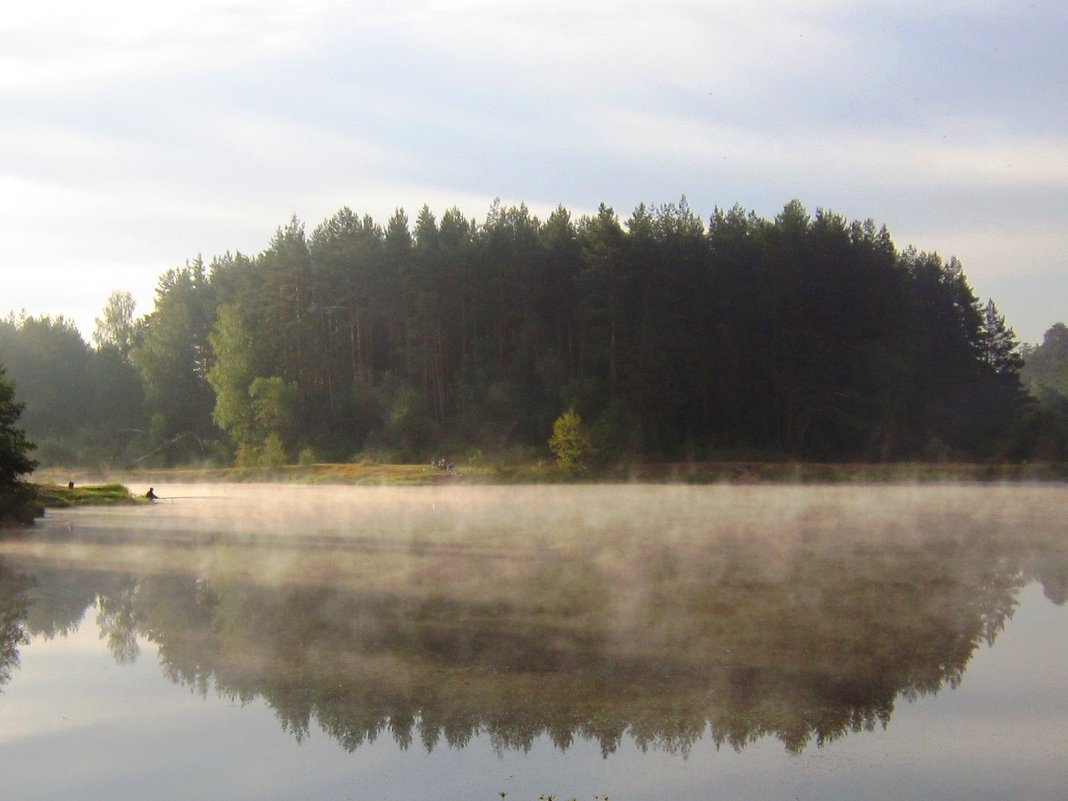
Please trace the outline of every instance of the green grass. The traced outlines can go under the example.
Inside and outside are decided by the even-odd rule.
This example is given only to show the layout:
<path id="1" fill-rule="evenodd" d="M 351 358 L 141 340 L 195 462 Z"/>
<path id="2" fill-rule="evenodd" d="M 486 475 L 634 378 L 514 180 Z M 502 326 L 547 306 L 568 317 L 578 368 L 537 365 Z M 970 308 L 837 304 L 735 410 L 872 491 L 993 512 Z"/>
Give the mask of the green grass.
<path id="1" fill-rule="evenodd" d="M 129 505 L 150 502 L 143 497 L 132 495 L 127 487 L 117 483 L 71 487 L 55 484 L 34 484 L 40 504 L 47 508 L 58 508 L 87 505 Z"/>
<path id="2" fill-rule="evenodd" d="M 38 484 L 38 491 L 45 506 L 103 503 L 139 503 L 121 484 L 90 485 L 96 482 L 115 481 L 149 485 L 182 482 L 285 482 L 315 484 L 387 485 L 486 484 L 602 483 L 606 482 L 715 484 L 720 483 L 872 483 L 986 481 L 1068 481 L 1068 463 L 954 463 L 950 462 L 866 463 L 825 463 L 778 461 L 706 461 L 659 463 L 641 463 L 592 469 L 581 476 L 570 475 L 545 460 L 492 463 L 487 460 L 474 464 L 459 463 L 456 476 L 426 464 L 394 464 L 374 462 L 290 465 L 274 468 L 165 468 L 104 473 L 79 470 L 40 470 L 35 476 L 43 482 L 64 482 L 70 476 L 88 485 L 69 490 L 61 484 Z"/>

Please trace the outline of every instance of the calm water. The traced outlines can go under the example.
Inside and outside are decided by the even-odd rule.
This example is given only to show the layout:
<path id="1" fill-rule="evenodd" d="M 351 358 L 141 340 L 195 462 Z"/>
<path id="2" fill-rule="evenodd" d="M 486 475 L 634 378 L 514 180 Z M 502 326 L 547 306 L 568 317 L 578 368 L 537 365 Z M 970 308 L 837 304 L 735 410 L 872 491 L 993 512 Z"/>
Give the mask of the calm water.
<path id="1" fill-rule="evenodd" d="M 461 799 L 468 801 L 609 796 L 613 801 L 653 799 L 1064 799 L 1068 779 L 1068 487 L 1054 486 L 357 488 L 228 485 L 155 487 L 167 500 L 150 507 L 54 512 L 31 533 L 0 538 L 0 799 Z"/>

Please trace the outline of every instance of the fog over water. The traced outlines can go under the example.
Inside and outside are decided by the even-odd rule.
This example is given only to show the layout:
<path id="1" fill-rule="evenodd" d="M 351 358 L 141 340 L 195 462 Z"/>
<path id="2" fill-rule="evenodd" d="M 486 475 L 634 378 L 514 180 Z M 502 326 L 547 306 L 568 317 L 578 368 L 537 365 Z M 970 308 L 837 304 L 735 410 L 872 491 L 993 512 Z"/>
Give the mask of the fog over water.
<path id="1" fill-rule="evenodd" d="M 336 750 L 327 772 L 368 772 L 355 797 L 404 797 L 419 774 L 436 793 L 419 797 L 534 798 L 541 792 L 620 798 L 705 798 L 714 789 L 782 798 L 868 797 L 837 784 L 843 774 L 900 797 L 1001 798 L 1027 788 L 1030 798 L 1054 798 L 1068 778 L 1057 755 L 1068 743 L 1068 630 L 1068 488 L 1038 484 L 419 487 L 399 488 L 232 484 L 155 487 L 164 499 L 152 506 L 52 511 L 35 531 L 0 538 L 0 602 L 5 610 L 0 723 L 9 707 L 20 711 L 20 731 L 34 731 L 43 708 L 18 698 L 45 679 L 25 663 L 65 649 L 68 666 L 96 647 L 111 665 L 163 675 L 165 686 L 191 688 L 204 727 L 218 702 L 237 703 L 243 715 L 227 720 L 255 739 L 274 729 L 301 750 L 278 759 L 320 758 L 324 740 Z M 998 763 L 983 732 L 1042 732 L 1023 755 L 1019 743 L 1001 742 L 1000 761 L 1030 765 L 1027 779 L 1003 764 L 1000 780 L 975 780 Z M 23 750 L 48 736 L 9 736 L 8 744 Z M 933 739 L 944 754 L 911 751 L 920 737 Z M 337 785 L 317 795 L 304 783 L 287 789 L 311 797 L 336 797 Z M 968 690 L 974 668 L 981 695 Z M 153 751 L 160 771 L 171 758 Z M 1043 660 L 1035 649 L 1061 648 Z M 453 776 L 443 790 L 432 776 Z"/>

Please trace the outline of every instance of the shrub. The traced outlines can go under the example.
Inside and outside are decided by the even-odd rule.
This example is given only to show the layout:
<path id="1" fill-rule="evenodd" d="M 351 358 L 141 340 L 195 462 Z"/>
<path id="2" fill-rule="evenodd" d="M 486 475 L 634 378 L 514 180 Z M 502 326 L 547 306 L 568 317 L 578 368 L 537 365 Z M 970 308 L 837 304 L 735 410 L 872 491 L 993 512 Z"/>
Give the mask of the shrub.
<path id="1" fill-rule="evenodd" d="M 235 465 L 240 468 L 258 467 L 261 463 L 261 458 L 260 449 L 253 444 L 247 441 L 242 441 L 238 447 L 235 456 Z"/>
<path id="2" fill-rule="evenodd" d="M 287 464 L 288 458 L 281 437 L 276 434 L 270 434 L 265 440 L 261 452 L 261 466 L 269 468 L 274 468 L 283 466 Z"/>
<path id="3" fill-rule="evenodd" d="M 558 466 L 567 473 L 577 474 L 585 471 L 593 454 L 593 449 L 590 436 L 577 412 L 572 407 L 559 416 L 553 425 L 553 433 L 548 444 L 556 457 Z"/>

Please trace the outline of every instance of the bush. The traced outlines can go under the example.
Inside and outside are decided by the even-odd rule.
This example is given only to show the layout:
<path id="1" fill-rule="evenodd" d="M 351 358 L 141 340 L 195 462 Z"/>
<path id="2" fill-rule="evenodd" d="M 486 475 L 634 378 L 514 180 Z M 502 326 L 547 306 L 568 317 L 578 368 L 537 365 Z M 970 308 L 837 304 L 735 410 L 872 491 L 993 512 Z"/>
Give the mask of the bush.
<path id="1" fill-rule="evenodd" d="M 235 466 L 241 468 L 248 468 L 261 466 L 261 458 L 260 449 L 248 441 L 242 441 L 238 447 L 235 456 Z"/>
<path id="2" fill-rule="evenodd" d="M 265 440 L 261 452 L 261 466 L 269 468 L 275 468 L 283 466 L 287 464 L 288 458 L 281 437 L 276 434 L 270 434 Z"/>
<path id="3" fill-rule="evenodd" d="M 589 466 L 589 462 L 593 454 L 593 448 L 590 436 L 577 412 L 572 407 L 559 416 L 553 425 L 553 433 L 548 444 L 556 457 L 558 466 L 566 472 L 573 474 L 584 472 Z"/>
<path id="4" fill-rule="evenodd" d="M 13 523 L 24 524 L 32 523 L 35 518 L 43 515 L 43 509 L 39 500 L 34 486 L 29 484 L 20 482 L 14 485 L 0 486 L 0 525 Z"/>

